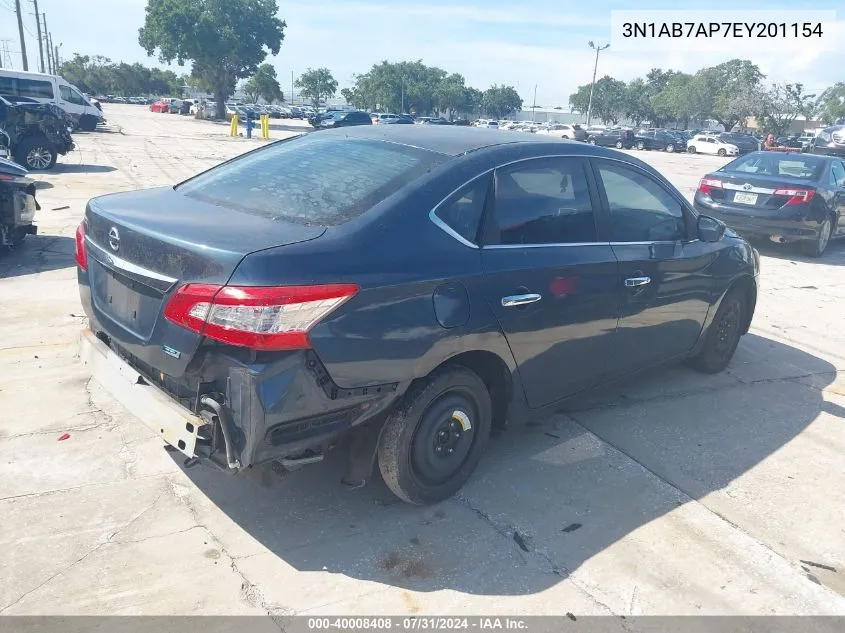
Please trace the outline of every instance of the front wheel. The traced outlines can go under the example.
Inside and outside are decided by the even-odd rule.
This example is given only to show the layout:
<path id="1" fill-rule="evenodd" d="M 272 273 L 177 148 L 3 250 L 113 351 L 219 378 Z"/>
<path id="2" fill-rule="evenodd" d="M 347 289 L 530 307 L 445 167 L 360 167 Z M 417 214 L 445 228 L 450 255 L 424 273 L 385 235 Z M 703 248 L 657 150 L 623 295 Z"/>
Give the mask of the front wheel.
<path id="1" fill-rule="evenodd" d="M 402 403 L 387 419 L 378 445 L 378 463 L 383 479 L 392 492 L 403 501 L 418 505 L 432 504 L 448 498 L 460 489 L 474 471 L 489 438 L 492 416 L 492 408 L 489 394 L 485 384 L 475 373 L 464 367 L 454 366 L 439 370 L 413 387 L 405 396 Z"/>
<path id="2" fill-rule="evenodd" d="M 90 132 L 95 131 L 98 123 L 98 119 L 93 116 L 89 115 L 85 115 L 80 118 L 79 126 L 81 130 Z"/>
<path id="3" fill-rule="evenodd" d="M 45 137 L 31 137 L 23 140 L 16 152 L 16 158 L 19 163 L 31 171 L 46 170 L 50 169 L 55 165 L 57 158 L 57 153 L 53 145 Z"/>
<path id="4" fill-rule="evenodd" d="M 725 296 L 707 332 L 703 346 L 698 354 L 689 360 L 690 366 L 704 373 L 717 373 L 726 368 L 733 356 L 738 345 L 746 309 L 746 301 L 744 296 L 739 290 L 733 289 Z"/>
<path id="5" fill-rule="evenodd" d="M 695 146 L 690 146 L 687 148 L 687 152 L 691 154 L 696 154 L 696 150 Z"/>
<path id="6" fill-rule="evenodd" d="M 822 223 L 815 241 L 805 243 L 802 246 L 805 254 L 811 257 L 817 258 L 823 255 L 829 243 L 832 234 L 833 226 L 829 218 Z"/>
<path id="7" fill-rule="evenodd" d="M 719 149 L 717 153 L 719 157 L 725 157 L 727 154 L 726 150 L 722 148 L 723 149 Z"/>

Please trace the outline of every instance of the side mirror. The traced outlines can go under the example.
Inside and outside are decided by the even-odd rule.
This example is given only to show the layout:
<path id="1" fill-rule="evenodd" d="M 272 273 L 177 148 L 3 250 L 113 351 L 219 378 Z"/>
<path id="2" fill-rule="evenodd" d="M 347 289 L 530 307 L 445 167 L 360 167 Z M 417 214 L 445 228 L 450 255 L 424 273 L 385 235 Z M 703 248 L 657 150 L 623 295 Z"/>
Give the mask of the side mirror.
<path id="1" fill-rule="evenodd" d="M 699 216 L 697 225 L 699 238 L 702 242 L 719 242 L 723 237 L 726 230 L 726 225 L 719 220 L 708 216 L 703 215 Z"/>

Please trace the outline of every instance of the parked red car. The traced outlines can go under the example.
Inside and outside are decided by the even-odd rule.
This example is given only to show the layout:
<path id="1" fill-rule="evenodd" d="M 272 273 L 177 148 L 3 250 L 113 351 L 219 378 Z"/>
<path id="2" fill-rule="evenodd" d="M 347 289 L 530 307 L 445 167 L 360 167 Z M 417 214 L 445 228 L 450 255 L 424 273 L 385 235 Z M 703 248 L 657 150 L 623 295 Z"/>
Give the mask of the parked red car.
<path id="1" fill-rule="evenodd" d="M 162 99 L 150 105 L 150 110 L 153 112 L 165 113 L 169 112 L 170 104 L 169 100 Z"/>

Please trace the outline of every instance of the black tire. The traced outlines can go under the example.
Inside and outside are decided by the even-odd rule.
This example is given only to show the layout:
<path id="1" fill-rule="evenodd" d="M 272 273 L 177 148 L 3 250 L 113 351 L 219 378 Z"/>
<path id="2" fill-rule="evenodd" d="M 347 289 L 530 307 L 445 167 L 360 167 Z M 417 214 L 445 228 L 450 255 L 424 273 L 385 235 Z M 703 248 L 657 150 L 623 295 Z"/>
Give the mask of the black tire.
<path id="1" fill-rule="evenodd" d="M 712 322 L 705 335 L 705 341 L 699 353 L 688 361 L 689 365 L 695 369 L 704 373 L 718 373 L 725 369 L 734 355 L 740 339 L 742 326 L 747 308 L 747 302 L 743 293 L 737 289 L 731 289 L 723 299 Z"/>
<path id="2" fill-rule="evenodd" d="M 615 145 L 615 146 L 617 149 L 621 149 L 623 148 L 623 144 L 621 141 L 617 141 Z"/>
<path id="3" fill-rule="evenodd" d="M 719 149 L 717 153 L 719 157 L 725 157 L 727 154 L 726 150 L 722 148 L 723 149 Z"/>
<path id="4" fill-rule="evenodd" d="M 687 148 L 687 152 L 691 154 L 696 154 L 696 150 L 695 146 L 690 146 Z"/>
<path id="5" fill-rule="evenodd" d="M 441 369 L 413 386 L 397 409 L 389 415 L 382 432 L 378 448 L 378 465 L 385 483 L 396 496 L 407 503 L 418 505 L 432 504 L 448 498 L 458 491 L 470 477 L 482 455 L 490 434 L 492 415 L 490 396 L 484 383 L 475 373 L 464 367 L 454 366 Z"/>
<path id="6" fill-rule="evenodd" d="M 802 243 L 801 247 L 805 255 L 815 258 L 821 257 L 827 249 L 833 230 L 833 224 L 831 218 L 827 218 L 820 228 L 819 233 L 816 239 L 810 242 Z"/>
<path id="7" fill-rule="evenodd" d="M 641 151 L 645 149 L 645 145 L 644 142 L 640 141 L 641 142 L 638 142 L 636 146 L 638 150 L 642 150 Z"/>
<path id="8" fill-rule="evenodd" d="M 80 118 L 79 127 L 81 130 L 90 132 L 95 131 L 98 123 L 98 119 L 93 116 L 89 115 L 85 115 Z"/>
<path id="9" fill-rule="evenodd" d="M 55 164 L 57 159 L 57 153 L 55 147 L 44 137 L 35 136 L 24 139 L 18 147 L 15 153 L 17 162 L 31 171 L 48 170 L 52 168 Z"/>
<path id="10" fill-rule="evenodd" d="M 672 144 L 668 144 L 665 149 L 666 149 L 666 152 L 671 153 L 673 153 L 675 150 L 675 146 Z"/>

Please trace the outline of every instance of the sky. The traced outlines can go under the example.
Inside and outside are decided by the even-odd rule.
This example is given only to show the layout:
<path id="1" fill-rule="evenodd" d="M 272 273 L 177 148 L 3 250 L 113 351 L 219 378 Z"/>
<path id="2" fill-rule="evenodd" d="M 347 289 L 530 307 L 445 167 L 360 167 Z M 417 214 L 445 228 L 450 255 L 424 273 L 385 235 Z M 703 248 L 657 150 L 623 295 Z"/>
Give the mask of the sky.
<path id="1" fill-rule="evenodd" d="M 424 63 L 463 74 L 468 84 L 483 90 L 494 83 L 514 85 L 528 106 L 532 105 L 536 85 L 536 104 L 544 107 L 565 106 L 578 85 L 591 82 L 595 54 L 587 42 L 605 43 L 611 40 L 611 10 L 631 9 L 631 3 L 614 0 L 583 2 L 536 0 L 279 0 L 279 16 L 288 23 L 280 54 L 267 58 L 276 68 L 285 94 L 290 90 L 290 78 L 311 67 L 328 67 L 342 88 L 353 84 L 355 74 L 365 72 L 377 62 L 422 59 Z M 114 60 L 164 66 L 138 46 L 138 28 L 143 25 L 146 0 L 38 0 L 39 10 L 45 14 L 55 44 L 61 44 L 60 54 L 64 59 L 76 52 L 90 55 L 101 54 Z M 845 81 L 845 47 L 836 51 L 781 49 L 741 55 L 757 64 L 772 82 L 802 82 L 807 92 L 817 92 L 836 81 Z M 626 81 L 646 74 L 653 66 L 690 72 L 737 56 L 737 51 L 615 51 L 613 46 L 600 54 L 598 76 L 609 75 Z M 820 0 L 757 1 L 743 5 L 722 0 L 693 1 L 699 17 L 714 15 L 720 9 L 753 8 L 759 20 L 766 21 L 767 11 L 788 9 L 798 12 L 823 9 L 833 10 L 842 3 Z M 0 0 L 0 52 L 6 39 L 14 67 L 21 68 L 14 0 Z M 26 43 L 31 70 L 37 70 L 38 50 L 32 0 L 21 0 L 25 11 Z M 640 7 L 653 10 L 678 8 L 679 3 L 660 0 Z M 838 41 L 845 41 L 845 10 L 834 25 Z"/>

